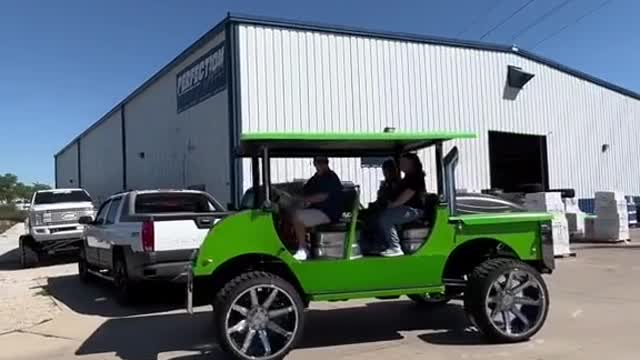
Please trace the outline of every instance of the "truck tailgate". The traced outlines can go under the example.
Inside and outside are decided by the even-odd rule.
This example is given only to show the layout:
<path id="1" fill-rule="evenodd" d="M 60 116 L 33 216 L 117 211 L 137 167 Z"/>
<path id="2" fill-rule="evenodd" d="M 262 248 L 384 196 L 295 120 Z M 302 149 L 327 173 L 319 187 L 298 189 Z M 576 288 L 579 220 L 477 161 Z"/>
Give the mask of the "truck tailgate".
<path id="1" fill-rule="evenodd" d="M 199 248 L 209 230 L 220 218 L 210 216 L 199 216 L 186 219 L 164 219 L 161 217 L 154 217 L 154 228 L 155 243 L 154 250 L 157 251 L 182 250 L 193 249 Z"/>

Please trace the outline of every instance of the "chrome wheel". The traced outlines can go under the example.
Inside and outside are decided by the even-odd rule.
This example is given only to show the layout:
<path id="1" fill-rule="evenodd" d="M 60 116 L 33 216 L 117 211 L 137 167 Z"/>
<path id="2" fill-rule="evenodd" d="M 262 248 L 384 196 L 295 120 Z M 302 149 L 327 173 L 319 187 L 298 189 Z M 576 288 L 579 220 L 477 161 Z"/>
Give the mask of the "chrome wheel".
<path id="1" fill-rule="evenodd" d="M 298 330 L 300 315 L 296 304 L 290 295 L 283 289 L 273 284 L 262 284 L 250 287 L 235 297 L 227 311 L 224 323 L 224 335 L 233 349 L 247 358 L 256 359 L 274 358 L 282 354 L 290 347 Z"/>
<path id="2" fill-rule="evenodd" d="M 520 336 L 525 336 L 539 328 L 540 322 L 544 321 L 547 303 L 543 286 L 537 278 L 527 271 L 516 268 L 510 269 L 499 276 L 492 282 L 485 298 L 485 309 L 488 319 L 498 332 L 507 337 Z"/>

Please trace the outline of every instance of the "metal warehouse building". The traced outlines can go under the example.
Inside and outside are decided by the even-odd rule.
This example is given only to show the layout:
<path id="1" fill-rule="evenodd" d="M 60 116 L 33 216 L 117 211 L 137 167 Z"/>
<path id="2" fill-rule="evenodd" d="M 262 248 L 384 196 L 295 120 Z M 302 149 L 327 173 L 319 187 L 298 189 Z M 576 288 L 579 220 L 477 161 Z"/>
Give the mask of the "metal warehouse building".
<path id="1" fill-rule="evenodd" d="M 475 131 L 479 138 L 460 142 L 461 162 L 457 176 L 459 187 L 475 191 L 493 187 L 512 191 L 525 184 L 540 184 L 548 188 L 575 188 L 578 197 L 592 197 L 595 190 L 619 190 L 629 194 L 640 194 L 640 141 L 640 95 L 514 47 L 410 35 L 230 15 L 55 155 L 56 187 L 85 187 L 97 201 L 124 189 L 157 188 L 204 188 L 223 202 L 236 202 L 251 182 L 249 161 L 233 160 L 232 152 L 242 133 L 264 131 L 380 131 L 389 126 L 399 131 L 450 130 Z M 361 183 L 366 200 L 374 193 L 381 175 L 371 159 L 338 159 L 332 165 L 343 179 Z M 308 177 L 312 172 L 310 161 L 301 159 L 276 160 L 271 172 L 281 180 Z M 436 182 L 432 171 L 428 181 Z"/>

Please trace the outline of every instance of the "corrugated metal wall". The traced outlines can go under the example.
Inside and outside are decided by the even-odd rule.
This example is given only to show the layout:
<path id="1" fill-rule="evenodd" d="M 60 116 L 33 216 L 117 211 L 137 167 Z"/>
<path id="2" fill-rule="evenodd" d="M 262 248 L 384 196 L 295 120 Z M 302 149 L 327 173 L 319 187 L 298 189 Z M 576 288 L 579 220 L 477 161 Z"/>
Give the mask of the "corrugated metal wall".
<path id="1" fill-rule="evenodd" d="M 458 175 L 458 187 L 477 190 L 490 187 L 488 131 L 495 130 L 547 136 L 550 187 L 575 187 L 579 196 L 591 196 L 596 190 L 617 189 L 630 194 L 640 194 L 640 163 L 634 159 L 640 152 L 640 145 L 633 135 L 640 130 L 640 102 L 636 100 L 549 67 L 512 54 L 427 44 L 238 24 L 242 131 L 381 131 L 388 125 L 400 131 L 437 130 L 462 130 L 478 132 L 478 139 L 460 141 L 461 159 Z M 363 194 L 373 194 L 380 176 L 379 170 L 360 169 L 359 160 L 343 159 L 333 165 L 342 177 L 363 184 Z M 536 75 L 512 101 L 506 98 L 507 65 L 516 65 Z M 280 180 L 307 177 L 312 173 L 310 162 L 301 160 L 282 160 L 273 165 L 274 173 Z M 247 161 L 244 165 L 244 186 L 249 187 L 250 167 Z M 610 150 L 604 154 L 601 150 L 603 144 L 610 144 Z M 425 162 L 433 157 L 424 155 Z"/>
<path id="2" fill-rule="evenodd" d="M 56 174 L 56 178 L 55 180 L 57 188 L 77 188 L 79 183 L 78 178 L 78 147 L 77 142 L 68 147 L 55 158 Z"/>
<path id="3" fill-rule="evenodd" d="M 121 111 L 116 111 L 108 118 L 98 126 L 84 136 L 81 140 L 81 163 L 82 187 L 90 193 L 94 202 L 100 203 L 112 194 L 123 190 L 122 132 Z"/>
<path id="4" fill-rule="evenodd" d="M 177 111 L 176 86 L 176 75 L 209 50 L 224 41 L 225 36 L 223 31 L 125 105 L 125 117 L 127 164 L 127 187 L 133 189 L 164 188 L 183 188 L 202 185 L 222 202 L 229 202 L 229 131 L 227 91 L 223 91 L 178 114 Z"/>

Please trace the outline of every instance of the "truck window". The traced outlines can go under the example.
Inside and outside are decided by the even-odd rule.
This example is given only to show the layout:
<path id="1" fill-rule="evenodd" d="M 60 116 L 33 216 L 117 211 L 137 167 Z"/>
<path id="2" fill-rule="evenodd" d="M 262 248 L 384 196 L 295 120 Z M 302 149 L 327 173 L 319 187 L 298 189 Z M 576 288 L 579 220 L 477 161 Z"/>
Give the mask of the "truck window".
<path id="1" fill-rule="evenodd" d="M 202 194 L 186 193 L 151 193 L 149 194 L 140 194 L 136 196 L 135 205 L 135 213 L 140 214 L 163 213 L 203 213 L 219 211 L 221 210 L 216 204 L 212 203 L 208 197 Z"/>
<path id="2" fill-rule="evenodd" d="M 103 203 L 100 208 L 97 214 L 95 222 L 96 225 L 100 225 L 104 224 L 106 218 L 107 212 L 109 208 L 109 203 L 110 205 L 111 201 L 106 201 L 108 202 Z"/>
<path id="3" fill-rule="evenodd" d="M 116 219 L 117 213 L 122 199 L 120 198 L 116 198 L 111 201 L 111 205 L 108 212 L 106 219 L 106 224 L 114 224 Z"/>
<path id="4" fill-rule="evenodd" d="M 54 191 L 40 192 L 35 194 L 34 200 L 34 204 L 50 204 L 70 202 L 91 202 L 91 198 L 89 196 L 85 191 L 79 190 L 70 190 L 68 191 Z"/>

